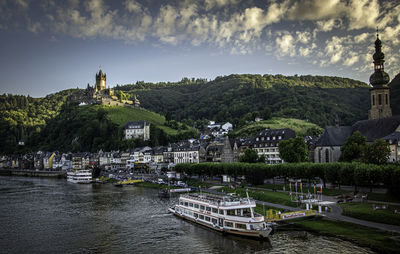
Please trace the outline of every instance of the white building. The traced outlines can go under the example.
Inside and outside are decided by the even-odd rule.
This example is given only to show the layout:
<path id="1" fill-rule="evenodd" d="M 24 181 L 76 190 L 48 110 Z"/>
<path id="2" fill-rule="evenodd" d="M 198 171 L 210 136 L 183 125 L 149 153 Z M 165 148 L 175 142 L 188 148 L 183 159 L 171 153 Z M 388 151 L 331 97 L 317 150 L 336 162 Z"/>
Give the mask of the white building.
<path id="1" fill-rule="evenodd" d="M 145 140 L 149 140 L 150 138 L 150 124 L 145 121 L 133 121 L 125 124 L 124 129 L 124 131 L 125 139 L 138 138 Z"/>

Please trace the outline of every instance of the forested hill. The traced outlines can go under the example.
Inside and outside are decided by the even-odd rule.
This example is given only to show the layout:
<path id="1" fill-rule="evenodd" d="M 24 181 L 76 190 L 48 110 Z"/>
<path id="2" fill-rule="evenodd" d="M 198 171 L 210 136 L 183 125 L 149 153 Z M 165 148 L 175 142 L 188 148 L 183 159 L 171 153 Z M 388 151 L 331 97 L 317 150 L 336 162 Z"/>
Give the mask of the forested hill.
<path id="1" fill-rule="evenodd" d="M 217 78 L 208 82 L 203 79 L 190 79 L 184 78 L 181 82 L 171 83 L 148 83 L 140 82 L 123 86 L 118 86 L 117 89 L 133 94 L 138 94 L 143 107 L 164 115 L 170 113 L 173 119 L 180 121 L 184 119 L 210 119 L 218 121 L 228 121 L 238 124 L 257 115 L 261 115 L 267 107 L 275 117 L 287 117 L 301 119 L 317 124 L 322 127 L 334 124 L 337 117 L 341 125 L 349 125 L 358 120 L 367 118 L 370 105 L 368 85 L 362 82 L 345 78 L 321 76 L 311 76 L 255 75 L 245 74 L 243 75 L 231 75 Z"/>

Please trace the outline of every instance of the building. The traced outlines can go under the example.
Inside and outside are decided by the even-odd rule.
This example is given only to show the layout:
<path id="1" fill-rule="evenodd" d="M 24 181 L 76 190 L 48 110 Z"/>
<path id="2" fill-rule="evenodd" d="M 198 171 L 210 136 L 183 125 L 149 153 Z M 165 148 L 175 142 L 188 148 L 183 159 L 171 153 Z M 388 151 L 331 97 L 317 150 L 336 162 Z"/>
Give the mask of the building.
<path id="1" fill-rule="evenodd" d="M 150 139 L 150 124 L 145 121 L 133 121 L 125 124 L 124 128 L 124 133 L 125 139 L 139 138 L 145 140 L 145 141 Z"/>
<path id="2" fill-rule="evenodd" d="M 387 142 L 388 142 L 390 150 L 391 151 L 389 161 L 392 162 L 396 162 L 400 161 L 400 128 L 394 132 L 382 138 L 384 140 Z"/>
<path id="3" fill-rule="evenodd" d="M 198 142 L 194 140 L 190 140 L 188 141 L 180 142 L 173 145 L 173 158 L 174 158 L 173 162 L 174 164 L 185 163 L 196 163 L 203 162 L 205 159 L 205 154 L 206 152 L 203 146 Z"/>
<path id="4" fill-rule="evenodd" d="M 224 139 L 223 147 L 221 155 L 221 162 L 228 162 L 226 163 L 237 162 L 238 160 L 238 147 L 236 142 L 233 142 L 233 146 L 232 147 L 232 142 L 230 142 L 229 138 L 227 135 Z"/>
<path id="5" fill-rule="evenodd" d="M 341 154 L 341 148 L 344 144 L 349 136 L 353 133 L 353 128 L 350 126 L 330 126 L 326 127 L 324 131 L 320 137 L 317 141 L 315 145 L 314 156 L 314 163 L 320 163 L 337 162 Z"/>
<path id="6" fill-rule="evenodd" d="M 260 132 L 256 138 L 251 148 L 258 152 L 259 156 L 265 155 L 265 162 L 268 164 L 275 164 L 284 163 L 284 161 L 280 158 L 278 145 L 281 140 L 285 140 L 296 137 L 296 134 L 294 130 L 287 128 L 283 129 L 266 129 Z"/>
<path id="7" fill-rule="evenodd" d="M 390 78 L 388 74 L 384 70 L 384 54 L 382 51 L 382 43 L 377 33 L 377 38 L 375 42 L 375 53 L 373 54 L 374 72 L 370 77 L 369 81 L 371 86 L 370 90 L 371 100 L 371 108 L 369 111 L 369 120 L 391 117 L 392 115 L 392 111 L 390 105 L 390 89 L 388 85 Z"/>

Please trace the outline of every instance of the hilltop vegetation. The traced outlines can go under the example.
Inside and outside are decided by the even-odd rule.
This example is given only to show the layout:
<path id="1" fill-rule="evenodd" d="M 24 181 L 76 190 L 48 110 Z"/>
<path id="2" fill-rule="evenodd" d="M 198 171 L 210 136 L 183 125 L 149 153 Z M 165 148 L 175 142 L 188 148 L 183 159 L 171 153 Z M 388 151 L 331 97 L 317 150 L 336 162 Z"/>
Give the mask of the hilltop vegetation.
<path id="1" fill-rule="evenodd" d="M 179 82 L 144 83 L 145 82 L 115 87 L 116 93 L 121 90 L 128 96 L 139 95 L 142 107 L 148 110 L 133 110 L 122 107 L 117 108 L 94 106 L 79 107 L 73 103 L 66 104 L 68 96 L 83 91 L 78 89 L 65 90 L 42 98 L 35 98 L 17 95 L 0 95 L 0 153 L 15 153 L 38 149 L 77 150 L 86 150 L 123 148 L 132 145 L 140 145 L 137 140 L 135 144 L 122 143 L 121 127 L 126 121 L 146 120 L 151 123 L 152 138 L 151 145 L 164 144 L 175 140 L 197 136 L 196 131 L 189 126 L 204 126 L 205 119 L 230 122 L 240 129 L 236 135 L 249 135 L 264 127 L 277 128 L 289 127 L 297 130 L 295 125 L 300 125 L 299 129 L 309 128 L 294 120 L 284 123 L 282 118 L 292 118 L 303 119 L 307 123 L 314 123 L 321 127 L 334 124 L 337 117 L 342 125 L 352 124 L 357 120 L 366 119 L 370 104 L 368 87 L 365 83 L 345 78 L 316 76 L 247 75 L 231 75 L 217 78 L 211 81 L 203 79 L 183 79 Z M 263 116 L 264 111 L 270 111 L 276 122 L 280 118 L 279 123 L 267 122 L 245 127 L 247 122 L 254 120 L 255 116 Z M 27 145 L 23 148 L 17 145 L 20 139 L 25 139 Z M 168 117 L 167 123 L 164 116 Z"/>
<path id="2" fill-rule="evenodd" d="M 164 117 L 156 113 L 141 109 L 124 107 L 112 107 L 100 105 L 95 105 L 79 106 L 72 104 L 68 104 L 62 110 L 58 116 L 49 121 L 41 133 L 35 133 L 27 144 L 31 146 L 38 144 L 41 149 L 46 150 L 75 151 L 89 151 L 93 152 L 101 149 L 106 151 L 120 149 L 124 149 L 148 145 L 154 146 L 163 145 L 176 140 L 186 138 L 197 137 L 198 133 L 193 129 L 186 127 L 186 130 L 175 130 L 163 124 L 166 124 Z M 150 122 L 150 134 L 151 140 L 146 142 L 140 139 L 124 140 L 123 129 L 124 124 L 130 121 L 138 121 L 145 120 Z"/>
<path id="3" fill-rule="evenodd" d="M 358 120 L 366 119 L 370 105 L 368 86 L 362 82 L 345 78 L 318 76 L 293 76 L 289 77 L 281 75 L 231 75 L 217 78 L 210 82 L 200 79 L 187 79 L 174 83 L 159 83 L 155 84 L 141 82 L 116 88 L 131 94 L 138 94 L 143 107 L 164 115 L 169 112 L 175 120 L 181 121 L 185 119 L 210 119 L 218 121 L 229 121 L 237 125 L 242 125 L 241 121 L 249 114 L 256 115 L 267 108 L 271 110 L 273 116 L 280 117 L 302 119 L 316 124 L 322 127 L 334 124 L 336 117 L 340 120 L 340 125 L 349 125 Z"/>
<path id="4" fill-rule="evenodd" d="M 233 137 L 237 137 L 254 136 L 262 130 L 267 128 L 272 129 L 290 128 L 295 131 L 297 136 L 303 137 L 307 135 L 316 136 L 322 132 L 322 128 L 315 124 L 307 122 L 303 120 L 288 118 L 275 118 L 267 120 L 252 123 L 244 126 L 233 131 L 229 135 Z"/>

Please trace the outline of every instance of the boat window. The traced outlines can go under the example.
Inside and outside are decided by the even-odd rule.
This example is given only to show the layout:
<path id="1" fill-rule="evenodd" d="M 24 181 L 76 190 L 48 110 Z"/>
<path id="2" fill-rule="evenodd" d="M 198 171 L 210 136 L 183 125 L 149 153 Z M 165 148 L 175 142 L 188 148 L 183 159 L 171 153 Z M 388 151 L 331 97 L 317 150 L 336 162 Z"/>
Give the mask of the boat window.
<path id="1" fill-rule="evenodd" d="M 199 215 L 199 219 L 204 220 L 204 216 L 203 215 Z"/>
<path id="2" fill-rule="evenodd" d="M 219 212 L 219 214 L 223 215 L 224 214 L 224 210 L 220 209 Z"/>
<path id="3" fill-rule="evenodd" d="M 193 207 L 193 203 L 189 203 L 189 207 Z"/>
<path id="4" fill-rule="evenodd" d="M 185 201 L 184 206 L 188 207 L 188 202 L 186 202 Z"/>
<path id="5" fill-rule="evenodd" d="M 227 210 L 227 215 L 234 216 L 235 216 L 235 209 L 229 209 L 231 210 Z"/>
<path id="6" fill-rule="evenodd" d="M 181 200 L 180 205 L 183 205 L 183 202 Z"/>
<path id="7" fill-rule="evenodd" d="M 239 223 L 235 223 L 236 228 L 242 229 L 246 229 L 246 225 L 244 224 Z"/>
<path id="8" fill-rule="evenodd" d="M 196 213 L 194 213 L 194 217 L 197 218 L 198 218 L 198 214 Z"/>
<path id="9" fill-rule="evenodd" d="M 212 212 L 214 213 L 218 213 L 218 209 L 214 208 L 212 208 Z"/>
<path id="10" fill-rule="evenodd" d="M 194 208 L 199 208 L 199 205 L 198 204 L 194 204 Z"/>
<path id="11" fill-rule="evenodd" d="M 209 222 L 210 222 L 210 217 L 205 217 L 205 220 Z"/>
<path id="12" fill-rule="evenodd" d="M 205 206 L 201 205 L 200 206 L 200 210 L 204 210 L 205 208 Z"/>
<path id="13" fill-rule="evenodd" d="M 206 207 L 206 211 L 211 211 L 211 207 Z"/>
<path id="14" fill-rule="evenodd" d="M 226 222 L 225 220 L 225 226 L 228 227 L 232 227 L 233 229 L 233 223 L 231 222 Z"/>
<path id="15" fill-rule="evenodd" d="M 212 217 L 212 222 L 213 224 L 217 224 L 217 219 L 213 218 Z"/>

